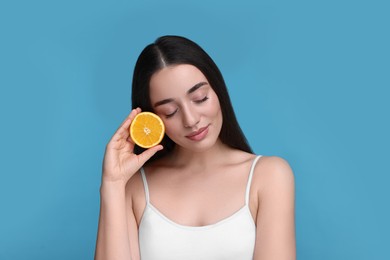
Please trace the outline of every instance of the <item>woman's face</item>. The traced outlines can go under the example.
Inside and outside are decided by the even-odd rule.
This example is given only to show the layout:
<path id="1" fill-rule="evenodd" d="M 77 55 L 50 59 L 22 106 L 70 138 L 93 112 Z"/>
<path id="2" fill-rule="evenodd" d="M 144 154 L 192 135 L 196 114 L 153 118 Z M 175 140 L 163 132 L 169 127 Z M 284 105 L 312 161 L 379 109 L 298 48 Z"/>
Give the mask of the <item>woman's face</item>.
<path id="1" fill-rule="evenodd" d="M 205 150 L 213 146 L 218 139 L 222 124 L 222 114 L 218 98 L 216 94 L 201 71 L 195 66 L 184 64 L 166 67 L 157 72 L 151 77 L 150 84 L 150 95 L 151 103 L 155 113 L 161 117 L 165 125 L 167 136 L 178 145 L 186 149 L 197 151 Z"/>

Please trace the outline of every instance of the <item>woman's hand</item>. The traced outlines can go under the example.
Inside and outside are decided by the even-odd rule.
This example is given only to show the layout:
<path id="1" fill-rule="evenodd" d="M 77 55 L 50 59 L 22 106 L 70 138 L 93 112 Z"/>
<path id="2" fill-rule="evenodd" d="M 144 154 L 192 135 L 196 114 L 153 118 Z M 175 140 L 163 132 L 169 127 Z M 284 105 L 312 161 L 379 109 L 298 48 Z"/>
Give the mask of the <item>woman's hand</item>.
<path id="1" fill-rule="evenodd" d="M 132 110 L 129 116 L 124 121 L 110 140 L 106 147 L 103 163 L 103 171 L 102 182 L 110 182 L 121 183 L 125 185 L 128 181 L 143 165 L 149 159 L 158 151 L 163 149 L 163 145 L 158 145 L 154 147 L 150 148 L 139 155 L 133 154 L 134 147 L 134 143 L 131 139 L 129 132 L 130 124 L 137 114 L 141 112 L 140 108 Z"/>

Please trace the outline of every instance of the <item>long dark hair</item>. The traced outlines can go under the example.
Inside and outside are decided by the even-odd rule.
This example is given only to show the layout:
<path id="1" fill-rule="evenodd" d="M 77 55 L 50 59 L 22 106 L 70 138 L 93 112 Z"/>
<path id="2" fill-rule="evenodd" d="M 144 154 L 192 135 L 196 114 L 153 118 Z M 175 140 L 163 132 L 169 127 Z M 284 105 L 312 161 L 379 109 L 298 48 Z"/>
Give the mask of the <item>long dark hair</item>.
<path id="1" fill-rule="evenodd" d="M 153 43 L 145 47 L 138 58 L 134 70 L 132 86 L 132 108 L 140 107 L 144 111 L 154 111 L 150 101 L 149 88 L 150 79 L 154 73 L 167 66 L 183 64 L 189 64 L 198 68 L 205 76 L 218 97 L 220 104 L 223 118 L 223 122 L 219 138 L 225 144 L 233 148 L 252 153 L 252 150 L 247 141 L 237 121 L 223 76 L 211 57 L 196 43 L 186 38 L 179 36 L 164 36 L 159 38 Z M 155 155 L 152 160 L 162 156 L 170 152 L 174 148 L 175 144 L 166 134 L 162 142 L 164 149 Z M 136 145 L 135 150 L 137 154 L 144 150 Z"/>

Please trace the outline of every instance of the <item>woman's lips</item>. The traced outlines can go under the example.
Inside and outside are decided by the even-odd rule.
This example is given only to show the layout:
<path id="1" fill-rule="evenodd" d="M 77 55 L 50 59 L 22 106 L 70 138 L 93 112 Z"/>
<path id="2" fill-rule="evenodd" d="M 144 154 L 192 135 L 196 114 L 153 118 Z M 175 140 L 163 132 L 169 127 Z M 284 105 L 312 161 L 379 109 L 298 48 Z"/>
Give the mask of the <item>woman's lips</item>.
<path id="1" fill-rule="evenodd" d="M 190 134 L 186 136 L 189 139 L 193 141 L 199 141 L 203 139 L 204 139 L 208 132 L 208 127 L 210 126 L 206 126 L 206 127 L 201 128 L 197 131 L 193 132 Z"/>

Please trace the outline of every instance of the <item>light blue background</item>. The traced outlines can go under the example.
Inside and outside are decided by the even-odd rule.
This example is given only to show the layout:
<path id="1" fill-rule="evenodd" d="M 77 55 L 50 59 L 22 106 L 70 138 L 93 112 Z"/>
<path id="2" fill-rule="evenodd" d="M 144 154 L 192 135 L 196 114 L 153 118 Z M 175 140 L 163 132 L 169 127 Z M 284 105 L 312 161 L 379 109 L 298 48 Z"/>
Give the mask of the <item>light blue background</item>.
<path id="1" fill-rule="evenodd" d="M 239 121 L 256 153 L 282 156 L 290 162 L 296 177 L 296 222 L 298 259 L 355 259 L 390 259 L 388 248 L 390 242 L 389 139 L 390 35 L 389 1 L 362 1 L 343 0 L 313 1 L 306 0 L 286 1 L 162 1 L 88 1 L 38 1 L 2 1 L 0 5 L 0 111 L 1 115 L 0 240 L 0 259 L 93 259 L 99 209 L 99 190 L 102 160 L 105 144 L 130 110 L 130 91 L 133 65 L 142 48 L 162 34 L 178 34 L 188 37 L 199 43 L 215 60 L 225 77 Z"/>

